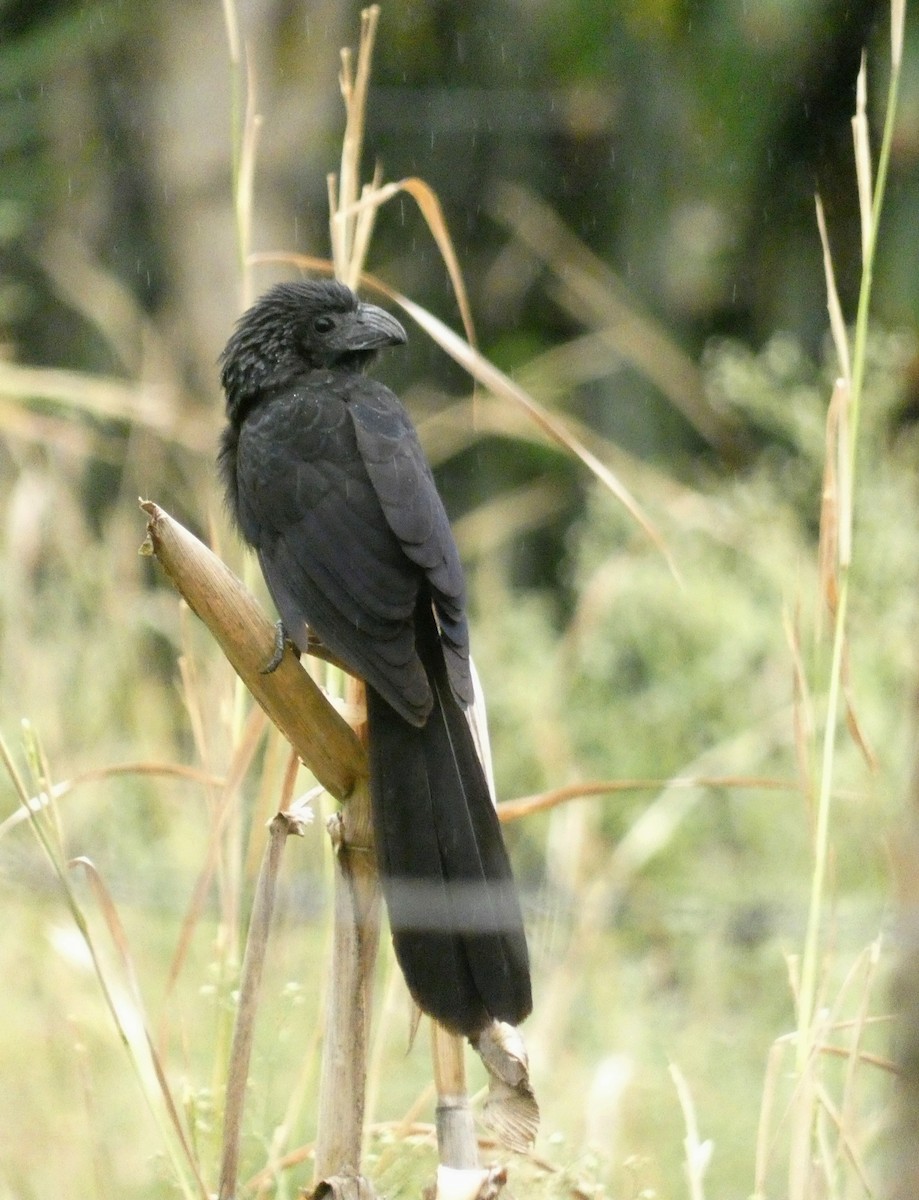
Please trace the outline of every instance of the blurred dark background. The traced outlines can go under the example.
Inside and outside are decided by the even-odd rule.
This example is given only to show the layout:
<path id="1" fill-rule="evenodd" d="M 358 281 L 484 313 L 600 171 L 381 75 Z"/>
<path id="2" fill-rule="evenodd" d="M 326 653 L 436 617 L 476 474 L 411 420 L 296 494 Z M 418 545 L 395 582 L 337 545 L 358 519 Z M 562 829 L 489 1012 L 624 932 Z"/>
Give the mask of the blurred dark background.
<path id="1" fill-rule="evenodd" d="M 580 333 L 590 318 L 553 279 L 538 222 L 549 212 L 612 272 L 623 310 L 643 314 L 694 361 L 712 337 L 729 334 L 756 346 L 777 330 L 790 331 L 818 358 L 828 323 L 813 194 L 824 197 L 845 311 L 853 313 L 859 277 L 859 238 L 850 126 L 860 54 L 869 47 L 874 117 L 883 100 L 888 56 L 887 5 L 839 0 L 625 0 L 618 4 L 555 0 L 434 2 L 386 2 L 376 51 L 365 153 L 368 175 L 378 158 L 388 180 L 418 173 L 434 187 L 443 203 L 469 287 L 482 347 L 510 370 Z M 20 361 L 134 376 L 152 362 L 141 326 L 149 319 L 183 402 L 218 423 L 214 361 L 241 302 L 231 198 L 231 69 L 219 4 L 27 2 L 2 6 L 0 52 L 3 193 L 0 199 L 0 326 L 7 356 Z M 326 175 L 336 164 L 343 121 L 336 74 L 339 46 L 357 42 L 358 5 L 264 0 L 239 6 L 263 124 L 256 170 L 253 247 L 326 254 Z M 626 450 L 680 473 L 701 455 L 734 469 L 751 449 L 736 445 L 686 376 L 665 387 L 646 367 L 654 352 L 614 345 L 613 369 L 562 378 L 560 401 Z M 886 327 L 914 327 L 918 302 L 913 216 L 919 181 L 919 86 L 909 48 L 875 296 L 877 318 Z M 436 248 L 410 200 L 395 200 L 379 220 L 370 268 L 456 325 L 458 316 Z M 476 448 L 476 470 L 460 458 L 442 477 L 454 512 L 544 469 L 544 460 L 485 441 Z M 524 582 L 557 583 L 565 529 L 581 506 L 574 471 L 557 465 L 566 499 L 553 520 L 522 542 L 517 570 Z M 469 391 L 462 374 L 419 336 L 410 355 L 389 364 L 390 379 L 403 390 L 424 377 L 428 401 Z M 90 481 L 87 502 L 100 510 L 116 491 L 109 477 Z M 263 267 L 253 286 L 271 282 Z M 915 19 L 907 42 L 919 40 Z"/>

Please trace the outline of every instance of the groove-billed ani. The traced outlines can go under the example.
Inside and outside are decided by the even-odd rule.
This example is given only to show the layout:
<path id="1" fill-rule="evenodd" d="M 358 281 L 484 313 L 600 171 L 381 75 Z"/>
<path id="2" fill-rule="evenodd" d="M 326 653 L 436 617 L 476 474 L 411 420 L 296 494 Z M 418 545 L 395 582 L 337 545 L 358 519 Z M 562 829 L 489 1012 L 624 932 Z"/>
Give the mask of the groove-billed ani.
<path id="1" fill-rule="evenodd" d="M 232 512 L 246 540 L 253 545 L 289 638 L 305 651 L 308 628 L 367 685 L 370 778 L 376 849 L 398 960 L 418 1006 L 455 1032 L 475 1036 L 493 1018 L 517 1024 L 531 1011 L 529 965 L 521 914 L 503 838 L 464 710 L 473 698 L 462 570 L 448 520 L 410 418 L 392 391 L 361 373 L 380 348 L 407 341 L 397 320 L 336 282 L 277 285 L 242 316 L 221 358 L 228 419 L 219 460 Z"/>

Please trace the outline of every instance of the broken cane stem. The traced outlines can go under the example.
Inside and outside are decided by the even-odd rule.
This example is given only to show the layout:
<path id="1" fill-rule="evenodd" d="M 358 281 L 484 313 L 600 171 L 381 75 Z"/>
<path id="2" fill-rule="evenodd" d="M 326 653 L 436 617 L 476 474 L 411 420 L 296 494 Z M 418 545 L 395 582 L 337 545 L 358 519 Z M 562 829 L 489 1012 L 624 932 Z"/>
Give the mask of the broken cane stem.
<path id="1" fill-rule="evenodd" d="M 318 1182 L 347 1173 L 360 1174 L 372 991 L 379 936 L 379 887 L 373 847 L 369 789 L 365 778 L 358 781 L 342 811 L 328 822 L 334 850 L 334 917 L 330 979 L 325 1004 L 325 1028 L 320 1083 L 315 1159 L 315 1177 Z M 351 678 L 346 698 L 352 711 L 364 710 L 363 684 Z"/>
<path id="2" fill-rule="evenodd" d="M 240 1137 L 260 984 L 275 901 L 278 874 L 287 836 L 296 829 L 286 814 L 278 813 L 270 823 L 268 840 L 259 874 L 249 927 L 240 983 L 239 998 L 230 1058 L 225 1104 L 223 1146 L 219 1192 L 219 1200 L 235 1200 L 238 1174 Z"/>
<path id="3" fill-rule="evenodd" d="M 444 1166 L 459 1169 L 475 1169 L 479 1167 L 477 1136 L 467 1093 L 465 1066 L 465 1042 L 432 1020 L 432 1057 L 437 1098 L 436 1115 L 436 1128 L 439 1161 Z"/>

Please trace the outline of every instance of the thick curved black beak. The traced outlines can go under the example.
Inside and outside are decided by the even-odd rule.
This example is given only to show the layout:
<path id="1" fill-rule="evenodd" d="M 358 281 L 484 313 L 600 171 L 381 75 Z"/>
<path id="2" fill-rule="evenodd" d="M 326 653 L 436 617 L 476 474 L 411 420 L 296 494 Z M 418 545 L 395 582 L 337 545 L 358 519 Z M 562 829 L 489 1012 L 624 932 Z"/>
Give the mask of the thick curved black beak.
<path id="1" fill-rule="evenodd" d="M 387 346 L 406 344 L 407 336 L 403 327 L 391 314 L 372 304 L 360 303 L 357 308 L 347 330 L 346 337 L 348 350 L 361 352 L 377 350 Z"/>

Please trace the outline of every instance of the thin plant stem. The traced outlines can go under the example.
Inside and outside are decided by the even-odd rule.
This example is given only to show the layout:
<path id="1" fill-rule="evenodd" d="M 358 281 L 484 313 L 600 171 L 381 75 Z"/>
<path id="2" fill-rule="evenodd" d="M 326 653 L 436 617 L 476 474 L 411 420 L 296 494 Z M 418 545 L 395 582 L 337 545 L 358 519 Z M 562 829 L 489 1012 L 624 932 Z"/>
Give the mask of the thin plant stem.
<path id="1" fill-rule="evenodd" d="M 813 1014 L 817 985 L 821 916 L 829 851 L 829 837 L 839 704 L 845 639 L 848 596 L 848 567 L 840 579 L 834 633 L 825 729 L 822 750 L 821 768 L 815 831 L 815 853 L 801 973 L 801 987 L 798 1005 L 798 1019 L 800 1034 L 797 1044 L 797 1068 L 799 1074 L 804 1071 L 811 1049 Z"/>
<path id="2" fill-rule="evenodd" d="M 869 234 L 866 240 L 866 251 L 863 265 L 855 329 L 852 385 L 851 438 L 850 453 L 853 476 L 857 449 L 857 437 L 865 371 L 869 313 L 874 261 L 876 255 L 877 237 L 885 189 L 894 130 L 900 79 L 900 62 L 895 58 L 892 62 L 885 121 L 874 189 Z"/>
<path id="3" fill-rule="evenodd" d="M 832 652 L 823 740 L 815 832 L 815 854 L 801 972 L 801 987 L 799 996 L 796 1064 L 799 1075 L 803 1072 L 811 1052 L 820 950 L 821 917 L 826 881 L 833 786 L 845 650 L 848 607 L 850 561 L 848 552 L 839 556 L 837 605 L 835 609 Z M 849 527 L 839 533 L 840 544 L 851 547 L 852 491 L 855 479 L 860 415 L 865 374 L 868 327 L 874 262 L 895 121 L 901 61 L 896 49 L 899 42 L 897 24 L 903 17 L 903 6 L 894 5 L 891 70 L 886 113 L 870 215 L 863 212 L 864 250 L 852 359 L 848 446 L 843 448 L 849 463 L 849 496 L 841 511 Z M 860 109 L 865 88 L 863 62 L 859 81 Z M 856 151 L 856 163 L 864 174 L 865 155 Z"/>
<path id="4" fill-rule="evenodd" d="M 276 896 L 277 881 L 287 835 L 298 830 L 296 824 L 286 813 L 278 813 L 272 820 L 254 900 L 240 984 L 239 999 L 227 1080 L 219 1200 L 234 1200 L 237 1188 L 240 1137 L 260 986 Z"/>
<path id="5" fill-rule="evenodd" d="M 147 1081 L 148 1067 L 155 1067 L 150 1038 L 144 1043 L 147 1062 L 141 1061 L 144 1052 L 126 1028 L 85 914 L 78 901 L 70 881 L 68 868 L 87 861 L 79 860 L 65 864 L 60 834 L 53 805 L 34 811 L 29 807 L 29 793 L 4 740 L 0 734 L 0 757 L 20 802 L 28 812 L 31 827 L 61 887 L 65 903 L 86 948 L 105 1004 L 121 1042 L 125 1049 L 143 1098 L 160 1134 L 170 1162 L 177 1185 L 186 1200 L 200 1200 L 206 1193 L 164 1078 L 158 1075 L 163 1106 L 154 1102 L 153 1093 Z M 25 721 L 23 725 L 24 742 L 40 795 L 51 795 L 50 779 L 33 728 Z M 163 1105 L 167 1110 L 170 1121 L 164 1120 Z"/>

